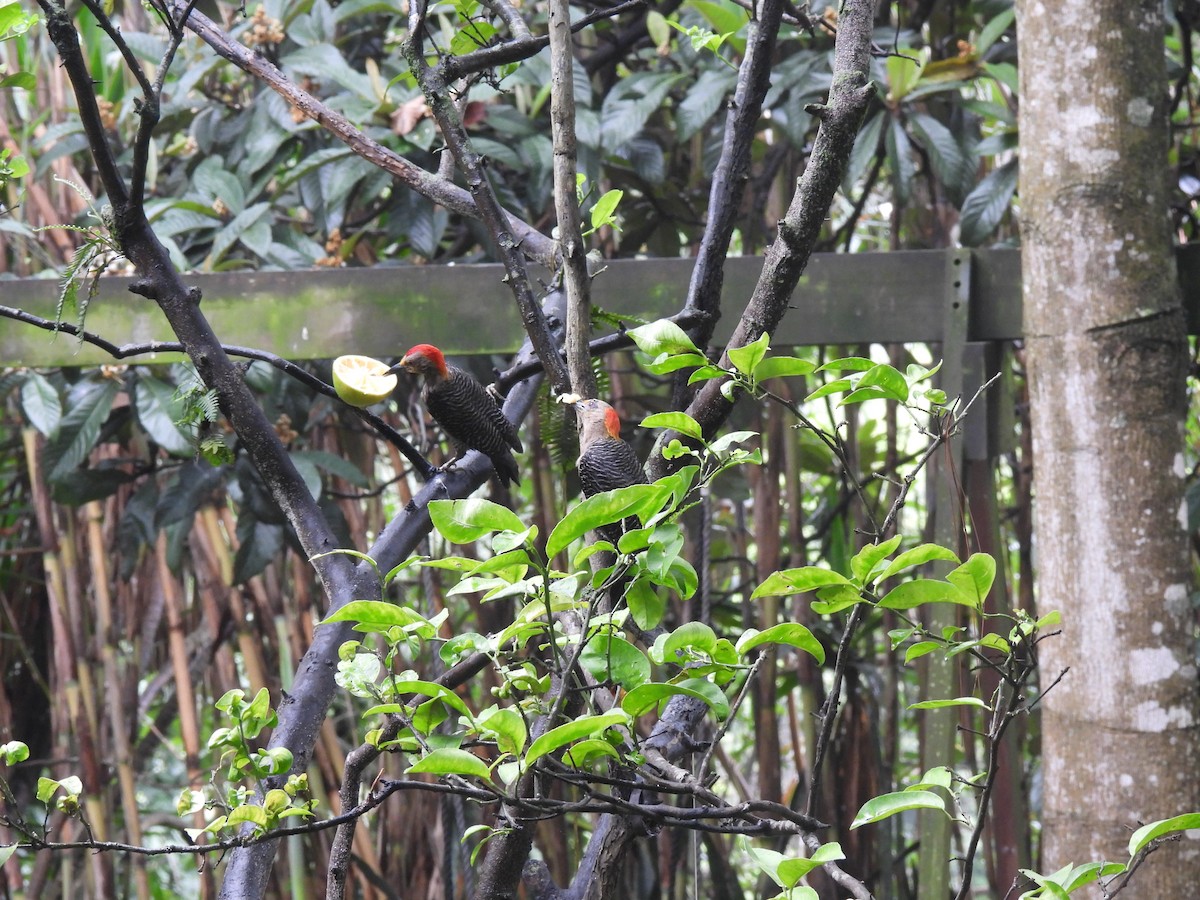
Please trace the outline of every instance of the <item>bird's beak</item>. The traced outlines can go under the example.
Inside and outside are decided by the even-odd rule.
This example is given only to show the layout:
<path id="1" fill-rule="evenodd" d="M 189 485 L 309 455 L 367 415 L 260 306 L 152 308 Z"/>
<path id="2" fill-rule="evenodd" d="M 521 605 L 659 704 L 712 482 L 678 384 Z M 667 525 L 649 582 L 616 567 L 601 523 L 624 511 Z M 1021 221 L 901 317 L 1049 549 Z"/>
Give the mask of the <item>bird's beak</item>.
<path id="1" fill-rule="evenodd" d="M 407 370 L 409 361 L 406 355 L 401 361 L 387 369 L 384 375 L 396 374 L 403 370 Z"/>

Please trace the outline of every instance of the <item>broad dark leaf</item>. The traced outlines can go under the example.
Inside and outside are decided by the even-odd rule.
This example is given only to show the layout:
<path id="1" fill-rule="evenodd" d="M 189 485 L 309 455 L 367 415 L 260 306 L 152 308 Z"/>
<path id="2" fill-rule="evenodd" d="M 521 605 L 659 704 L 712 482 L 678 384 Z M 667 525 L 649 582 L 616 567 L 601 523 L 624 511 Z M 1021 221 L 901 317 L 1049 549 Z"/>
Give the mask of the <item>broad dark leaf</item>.
<path id="1" fill-rule="evenodd" d="M 1017 188 L 1018 172 L 1017 160 L 1013 159 L 987 175 L 971 192 L 963 203 L 960 222 L 960 240 L 966 246 L 979 246 L 998 225 L 1009 208 L 1010 201 Z"/>
<path id="2" fill-rule="evenodd" d="M 43 466 L 48 480 L 53 481 L 65 475 L 84 461 L 93 448 L 121 386 L 116 381 L 104 380 L 74 398 L 70 408 L 59 424 L 58 432 L 47 443 L 43 452 Z"/>
<path id="3" fill-rule="evenodd" d="M 60 478 L 51 483 L 51 495 L 56 502 L 71 506 L 80 506 L 93 500 L 98 500 L 112 495 L 123 485 L 128 483 L 136 477 L 130 473 L 114 467 L 106 468 L 70 470 Z"/>
<path id="4" fill-rule="evenodd" d="M 917 112 L 910 116 L 909 122 L 916 140 L 925 150 L 933 173 L 944 186 L 952 200 L 957 202 L 966 194 L 973 172 L 968 154 L 963 150 L 954 134 L 940 121 L 928 114 Z"/>
<path id="5" fill-rule="evenodd" d="M 717 66 L 702 73 L 690 89 L 684 99 L 676 108 L 676 125 L 679 141 L 687 141 L 702 128 L 722 106 L 726 97 L 733 88 L 736 80 L 736 73 L 727 67 Z"/>
<path id="6" fill-rule="evenodd" d="M 135 385 L 135 405 L 139 422 L 152 440 L 169 453 L 176 456 L 192 456 L 195 452 L 193 440 L 177 423 L 183 418 L 185 412 L 184 403 L 178 398 L 175 386 L 147 374 L 141 374 Z"/>
<path id="7" fill-rule="evenodd" d="M 880 112 L 868 121 L 861 129 L 856 139 L 842 183 L 843 192 L 850 196 L 858 187 L 859 183 L 865 176 L 869 166 L 878 151 L 883 126 L 889 116 L 884 112 Z"/>
<path id="8" fill-rule="evenodd" d="M 889 163 L 891 167 L 893 183 L 897 199 L 901 205 L 908 203 L 915 174 L 915 164 L 908 137 L 898 119 L 892 119 L 886 135 L 886 143 Z"/>
<path id="9" fill-rule="evenodd" d="M 40 432 L 47 437 L 53 434 L 57 428 L 62 415 L 62 405 L 57 390 L 46 378 L 31 369 L 26 375 L 21 391 L 22 409 L 32 425 Z"/>
<path id="10" fill-rule="evenodd" d="M 155 521 L 158 527 L 163 528 L 185 520 L 190 520 L 203 503 L 222 482 L 221 470 L 201 461 L 194 461 L 185 464 L 169 477 L 155 511 Z"/>
<path id="11" fill-rule="evenodd" d="M 259 574 L 273 561 L 281 557 L 284 549 L 284 530 L 282 526 L 263 523 L 243 512 L 238 521 L 237 532 L 240 543 L 234 562 L 234 584 L 243 584 L 251 578 Z"/>

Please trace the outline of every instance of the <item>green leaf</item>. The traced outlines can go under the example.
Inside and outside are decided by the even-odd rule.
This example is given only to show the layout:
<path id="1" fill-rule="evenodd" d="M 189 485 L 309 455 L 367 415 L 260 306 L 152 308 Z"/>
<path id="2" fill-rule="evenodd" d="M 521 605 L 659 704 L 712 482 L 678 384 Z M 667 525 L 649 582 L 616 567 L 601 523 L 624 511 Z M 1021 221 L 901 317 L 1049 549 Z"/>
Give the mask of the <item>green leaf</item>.
<path id="1" fill-rule="evenodd" d="M 747 376 L 751 375 L 763 360 L 769 347 L 770 334 L 764 333 L 756 340 L 746 345 L 726 350 L 730 361 L 739 372 Z"/>
<path id="2" fill-rule="evenodd" d="M 708 448 L 710 453 L 720 455 L 725 453 L 731 445 L 746 443 L 753 440 L 758 437 L 758 432 L 750 431 L 733 431 L 719 437 L 710 444 Z"/>
<path id="3" fill-rule="evenodd" d="M 1121 874 L 1127 870 L 1127 866 L 1122 863 L 1093 862 L 1076 867 L 1063 867 L 1070 870 L 1066 876 L 1059 878 L 1060 873 L 1055 873 L 1052 883 L 1061 881 L 1061 885 L 1068 894 L 1085 885 L 1096 881 L 1100 878 Z"/>
<path id="4" fill-rule="evenodd" d="M 907 664 L 935 650 L 941 645 L 935 641 L 920 641 L 912 645 L 907 649 L 904 662 Z"/>
<path id="5" fill-rule="evenodd" d="M 732 4 L 725 4 L 703 0 L 691 0 L 689 5 L 698 10 L 718 35 L 738 35 L 746 25 L 748 20 L 747 13 Z M 738 54 L 745 53 L 746 38 L 730 37 L 729 42 Z"/>
<path id="6" fill-rule="evenodd" d="M 1139 828 L 1132 835 L 1129 842 L 1129 853 L 1131 857 L 1135 856 L 1154 840 L 1172 834 L 1188 830 L 1200 829 L 1200 813 L 1194 812 L 1150 823 Z"/>
<path id="7" fill-rule="evenodd" d="M 293 458 L 293 464 L 304 483 L 309 493 L 314 499 L 318 499 L 321 495 L 323 484 L 319 470 L 312 462 L 302 457 L 298 456 Z"/>
<path id="8" fill-rule="evenodd" d="M 1015 158 L 985 176 L 968 195 L 962 205 L 960 219 L 960 239 L 964 246 L 979 246 L 993 232 L 1009 208 L 1011 199 L 1017 188 L 1018 174 L 1017 160 Z"/>
<path id="9" fill-rule="evenodd" d="M 822 588 L 817 591 L 818 600 L 813 601 L 810 605 L 811 609 L 819 615 L 832 615 L 865 601 L 858 588 L 850 584 L 844 585 L 835 585 Z"/>
<path id="10" fill-rule="evenodd" d="M 630 486 L 596 494 L 575 505 L 557 524 L 547 540 L 546 554 L 550 559 L 565 549 L 575 540 L 602 525 L 613 524 L 635 515 L 645 519 L 660 509 L 671 488 L 656 484 L 636 484 Z"/>
<path id="11" fill-rule="evenodd" d="M 10 5 L 0 6 L 0 36 L 6 35 L 10 28 L 19 21 L 23 14 L 19 4 L 12 4 Z"/>
<path id="12" fill-rule="evenodd" d="M 809 393 L 805 398 L 806 401 L 812 401 L 833 394 L 851 389 L 852 385 L 849 379 L 843 378 L 827 382 Z"/>
<path id="13" fill-rule="evenodd" d="M 664 412 L 650 415 L 642 421 L 640 427 L 651 428 L 662 428 L 671 429 L 687 436 L 702 440 L 703 436 L 702 428 L 691 416 L 681 412 Z"/>
<path id="14" fill-rule="evenodd" d="M 72 470 L 51 484 L 51 496 L 56 502 L 71 506 L 80 506 L 93 500 L 103 499 L 116 493 L 119 488 L 138 478 L 136 474 L 108 466 L 110 461 L 104 461 L 96 468 Z"/>
<path id="15" fill-rule="evenodd" d="M 323 81 L 332 81 L 371 104 L 377 104 L 379 99 L 369 77 L 350 66 L 345 57 L 337 48 L 327 43 L 315 43 L 289 53 L 280 60 L 281 66 Z"/>
<path id="16" fill-rule="evenodd" d="M 62 407 L 58 392 L 46 378 L 31 369 L 26 375 L 21 391 L 22 408 L 26 417 L 39 432 L 48 437 L 54 433 L 62 416 Z M 1 9 L 17 9 L 16 4 Z"/>
<path id="17" fill-rule="evenodd" d="M 677 83 L 686 77 L 681 73 L 654 71 L 640 71 L 626 74 L 606 95 L 601 108 L 599 134 L 603 151 L 614 151 L 626 145 L 640 133 L 651 116 L 658 112 L 668 94 Z M 549 157 L 549 140 L 547 140 L 547 155 Z M 549 169 L 549 160 L 545 164 Z"/>
<path id="18" fill-rule="evenodd" d="M 651 664 L 643 651 L 622 638 L 607 634 L 602 634 L 590 639 L 581 652 L 579 659 L 580 665 L 600 682 L 613 681 L 628 690 L 649 681 L 651 676 Z"/>
<path id="19" fill-rule="evenodd" d="M 687 353 L 703 356 L 702 352 L 692 341 L 685 331 L 676 324 L 665 319 L 661 319 L 626 332 L 627 336 L 636 344 L 641 351 L 652 357 L 656 357 L 663 354 L 673 355 Z"/>
<path id="20" fill-rule="evenodd" d="M 259 230 L 255 226 L 270 223 L 271 207 L 269 203 L 262 202 L 255 204 L 239 213 L 217 233 L 213 240 L 209 255 L 206 261 L 209 268 L 216 268 L 231 248 L 240 241 L 244 241 L 250 250 L 262 249 L 254 238 Z"/>
<path id="21" fill-rule="evenodd" d="M 861 128 L 856 138 L 842 183 L 844 193 L 850 196 L 858 192 L 860 183 L 880 148 L 880 137 L 885 121 L 890 119 L 890 115 L 884 108 L 872 115 Z"/>
<path id="22" fill-rule="evenodd" d="M 469 708 L 459 696 L 448 688 L 435 682 L 413 680 L 411 681 L 400 681 L 395 684 L 396 693 L 407 696 L 413 694 L 427 696 L 440 701 L 461 714 L 469 720 L 475 719 Z"/>
<path id="23" fill-rule="evenodd" d="M 708 123 L 723 105 L 729 92 L 736 86 L 736 72 L 722 66 L 703 70 L 689 88 L 685 97 L 675 108 L 676 133 L 680 142 L 687 142 Z M 647 13 L 647 28 L 653 15 L 662 18 L 658 12 Z M 664 19 L 664 29 L 669 37 L 669 28 Z M 657 45 L 662 47 L 663 41 L 657 41 Z"/>
<path id="24" fill-rule="evenodd" d="M 242 804 L 231 811 L 225 821 L 225 826 L 230 827 L 246 823 L 252 824 L 262 828 L 266 828 L 268 819 L 266 811 L 257 805 L 249 804 Z"/>
<path id="25" fill-rule="evenodd" d="M 982 699 L 975 697 L 960 697 L 954 699 L 921 701 L 910 705 L 906 708 L 911 710 L 922 709 L 937 709 L 951 707 L 969 706 L 991 711 L 991 707 Z"/>
<path id="26" fill-rule="evenodd" d="M 456 748 L 443 748 L 433 750 L 407 769 L 406 774 L 426 773 L 444 776 L 449 774 L 475 777 L 485 781 L 490 781 L 490 770 L 484 761 L 470 752 Z"/>
<path id="27" fill-rule="evenodd" d="M 293 459 L 301 458 L 307 460 L 320 469 L 332 475 L 340 478 L 355 486 L 365 488 L 370 485 L 370 479 L 355 465 L 347 459 L 326 451 L 311 450 L 293 452 L 291 455 Z"/>
<path id="28" fill-rule="evenodd" d="M 878 605 L 883 608 L 907 610 L 926 604 L 947 602 L 970 606 L 975 606 L 974 601 L 954 585 L 946 582 L 927 579 L 918 579 L 900 585 L 888 592 Z"/>
<path id="29" fill-rule="evenodd" d="M 816 371 L 867 371 L 877 365 L 873 360 L 863 357 L 852 356 L 831 360 L 821 365 Z"/>
<path id="30" fill-rule="evenodd" d="M 143 373 L 137 379 L 135 386 L 135 405 L 139 422 L 152 440 L 174 457 L 194 457 L 195 449 L 192 437 L 177 424 L 184 418 L 186 405 L 173 386 L 157 378 Z"/>
<path id="31" fill-rule="evenodd" d="M 893 187 L 900 204 L 908 204 L 916 174 L 916 168 L 908 136 L 899 117 L 892 117 L 885 138 L 885 142 L 892 178 Z"/>
<path id="32" fill-rule="evenodd" d="M 809 629 L 798 623 L 784 622 L 760 632 L 750 628 L 738 639 L 736 647 L 739 654 L 743 655 L 753 648 L 766 644 L 783 644 L 797 648 L 809 653 L 822 665 L 825 660 L 825 651 L 823 646 L 812 634 Z"/>
<path id="33" fill-rule="evenodd" d="M 975 164 L 964 152 L 953 132 L 937 119 L 927 113 L 913 111 L 909 118 L 909 125 L 917 141 L 925 150 L 933 173 L 947 189 L 951 197 L 956 200 L 962 198 L 973 181 Z"/>
<path id="34" fill-rule="evenodd" d="M 1015 5 L 1002 10 L 984 26 L 975 42 L 975 53 L 981 58 L 993 44 L 1004 34 L 1015 19 Z"/>
<path id="35" fill-rule="evenodd" d="M 403 627 L 429 621 L 414 610 L 386 601 L 371 601 L 361 600 L 347 603 L 322 620 L 322 624 L 341 621 L 349 621 L 356 622 L 363 626 L 363 630 L 374 632 L 385 632 L 394 627 Z"/>
<path id="36" fill-rule="evenodd" d="M 778 872 L 778 866 L 786 858 L 780 852 L 762 848 L 750 847 L 749 850 L 752 857 L 758 866 L 781 887 L 789 887 L 781 881 Z"/>
<path id="37" fill-rule="evenodd" d="M 11 765 L 22 762 L 29 758 L 29 750 L 28 745 L 20 741 L 13 740 L 0 745 L 0 761 L 7 765 Z"/>
<path id="38" fill-rule="evenodd" d="M 859 811 L 850 827 L 852 831 L 864 825 L 873 823 L 905 811 L 917 809 L 933 809 L 945 811 L 944 800 L 936 794 L 926 791 L 902 791 L 882 795 L 867 801 Z"/>
<path id="39" fill-rule="evenodd" d="M 968 604 L 980 609 L 994 582 L 996 571 L 996 561 L 987 553 L 975 553 L 957 568 L 947 574 L 946 580 L 960 589 L 968 600 Z"/>
<path id="40" fill-rule="evenodd" d="M 18 845 L 14 843 L 10 845 L 0 845 L 0 867 L 4 866 L 16 851 Z"/>
<path id="41" fill-rule="evenodd" d="M 623 190 L 614 189 L 608 191 L 600 197 L 592 208 L 590 218 L 592 230 L 613 223 L 616 210 L 623 196 Z"/>
<path id="42" fill-rule="evenodd" d="M 527 769 L 539 758 L 577 740 L 592 737 L 608 728 L 620 725 L 627 726 L 632 724 L 629 714 L 622 710 L 611 710 L 603 714 L 582 717 L 555 727 L 542 735 L 531 744 L 525 758 L 524 764 Z"/>
<path id="43" fill-rule="evenodd" d="M 698 368 L 689 376 L 688 381 L 689 385 L 702 381 L 725 377 L 729 376 L 727 371 L 719 367 L 714 365 L 703 365 Z"/>
<path id="44" fill-rule="evenodd" d="M 846 858 L 838 842 L 830 842 L 821 846 L 808 858 L 795 857 L 783 859 L 779 863 L 777 870 L 782 887 L 791 888 L 798 883 L 800 879 L 825 863 L 832 862 Z"/>
<path id="45" fill-rule="evenodd" d="M 869 576 L 880 562 L 892 553 L 899 545 L 902 538 L 899 534 L 881 544 L 876 543 L 865 546 L 851 559 L 851 571 L 854 578 L 861 583 L 870 583 Z"/>
<path id="46" fill-rule="evenodd" d="M 481 715 L 478 725 L 481 732 L 494 735 L 497 741 L 497 748 L 502 753 L 518 756 L 525 747 L 528 735 L 525 720 L 517 710 L 509 708 L 498 708 L 485 717 Z"/>
<path id="47" fill-rule="evenodd" d="M 106 380 L 101 384 L 95 385 L 81 396 L 72 396 L 69 401 L 69 409 L 59 422 L 58 430 L 46 444 L 43 451 L 43 462 L 48 480 L 53 481 L 74 469 L 85 460 L 93 448 L 107 419 L 120 386 L 116 381 Z"/>
<path id="48" fill-rule="evenodd" d="M 643 578 L 633 582 L 626 591 L 625 597 L 630 613 L 638 627 L 644 630 L 652 629 L 660 623 L 665 613 L 667 598 L 657 591 L 649 580 Z"/>
<path id="49" fill-rule="evenodd" d="M 891 54 L 887 57 L 886 65 L 889 100 L 897 102 L 902 100 L 917 82 L 924 67 L 924 62 L 919 58 L 919 54 L 910 48 L 900 47 L 897 53 Z"/>
<path id="50" fill-rule="evenodd" d="M 620 755 L 610 742 L 602 739 L 588 739 L 578 742 L 566 750 L 563 755 L 563 761 L 567 764 L 578 768 L 582 768 L 601 758 L 611 758 L 620 761 Z"/>
<path id="51" fill-rule="evenodd" d="M 949 790 L 953 780 L 953 773 L 947 766 L 938 766 L 930 769 L 924 774 L 918 782 L 905 788 L 906 793 L 933 788 L 942 788 Z"/>
<path id="52" fill-rule="evenodd" d="M 902 403 L 908 400 L 908 383 L 894 367 L 884 364 L 874 366 L 860 377 L 850 379 L 850 384 L 855 389 L 838 404 L 843 406 L 853 402 L 859 402 L 870 399 L 891 399 Z"/>
<path id="53" fill-rule="evenodd" d="M 272 562 L 281 558 L 284 551 L 284 531 L 283 526 L 259 521 L 244 509 L 237 522 L 237 536 L 241 542 L 234 560 L 234 584 L 243 584 L 251 578 L 259 574 Z"/>
<path id="54" fill-rule="evenodd" d="M 45 804 L 50 800 L 60 787 L 59 782 L 56 780 L 44 777 L 39 777 L 35 795 L 37 800 Z"/>
<path id="55" fill-rule="evenodd" d="M 941 560 L 959 563 L 958 556 L 948 549 L 932 543 L 926 543 L 905 551 L 895 558 L 873 581 L 883 581 L 895 575 L 912 568 L 936 560 Z"/>
<path id="56" fill-rule="evenodd" d="M 783 596 L 812 591 L 822 587 L 833 585 L 849 585 L 853 584 L 844 576 L 831 570 L 810 566 L 778 571 L 771 574 L 751 595 L 751 599 L 767 596 Z"/>
<path id="57" fill-rule="evenodd" d="M 632 716 L 637 717 L 644 714 L 672 696 L 680 695 L 689 696 L 702 701 L 719 712 L 719 707 L 723 706 L 727 715 L 728 709 L 728 701 L 715 685 L 708 682 L 703 682 L 708 689 L 700 688 L 691 682 L 702 680 L 694 679 L 682 684 L 656 683 L 642 685 L 628 692 L 621 702 L 621 707 Z M 720 699 L 713 695 L 713 690 L 720 694 Z"/>
<path id="58" fill-rule="evenodd" d="M 662 657 L 668 662 L 675 662 L 677 656 L 682 655 L 681 651 L 689 648 L 694 651 L 707 655 L 716 647 L 717 637 L 712 628 L 705 623 L 692 621 L 684 623 L 668 635 L 662 645 Z"/>
<path id="59" fill-rule="evenodd" d="M 661 354 L 645 367 L 654 374 L 669 374 L 685 368 L 707 367 L 709 361 L 706 356 L 696 353 L 684 353 L 680 354 Z M 721 374 L 725 374 L 723 370 L 718 370 Z"/>
<path id="60" fill-rule="evenodd" d="M 471 498 L 462 500 L 434 500 L 429 503 L 430 518 L 438 532 L 451 543 L 462 544 L 473 542 L 488 534 L 499 531 L 510 531 L 519 532 L 525 530 L 525 525 L 513 511 L 501 505 L 482 498 Z"/>
<path id="61" fill-rule="evenodd" d="M 776 356 L 763 359 L 754 369 L 753 377 L 760 382 L 771 378 L 808 375 L 816 371 L 815 363 L 807 360 L 789 356 Z"/>
<path id="62" fill-rule="evenodd" d="M 659 11 L 652 10 L 647 13 L 645 22 L 647 31 L 656 47 L 660 47 L 666 44 L 670 38 L 670 29 L 666 19 Z"/>

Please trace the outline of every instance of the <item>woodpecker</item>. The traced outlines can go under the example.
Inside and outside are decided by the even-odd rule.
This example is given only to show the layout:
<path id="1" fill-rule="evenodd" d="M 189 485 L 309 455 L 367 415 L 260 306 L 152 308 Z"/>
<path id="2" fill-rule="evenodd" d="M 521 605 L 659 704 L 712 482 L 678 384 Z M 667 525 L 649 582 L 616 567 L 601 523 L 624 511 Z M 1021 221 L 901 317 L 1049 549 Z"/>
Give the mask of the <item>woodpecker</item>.
<path id="1" fill-rule="evenodd" d="M 575 404 L 581 426 L 580 445 L 581 450 L 577 463 L 577 467 L 584 495 L 589 497 L 602 492 L 646 482 L 645 473 L 634 449 L 620 437 L 621 422 L 615 410 L 606 402 L 596 399 L 584 399 Z M 635 526 L 636 519 L 624 522 L 624 527 L 616 524 L 597 529 L 601 536 L 615 544 L 625 530 Z"/>
<path id="2" fill-rule="evenodd" d="M 410 349 L 398 364 L 392 367 L 389 372 L 403 370 L 424 377 L 422 399 L 429 413 L 456 445 L 458 455 L 446 465 L 451 465 L 469 449 L 475 449 L 489 457 L 500 481 L 519 485 L 519 469 L 511 451 L 523 452 L 523 447 L 515 427 L 480 382 L 467 372 L 446 363 L 441 350 L 429 344 L 418 344 Z"/>

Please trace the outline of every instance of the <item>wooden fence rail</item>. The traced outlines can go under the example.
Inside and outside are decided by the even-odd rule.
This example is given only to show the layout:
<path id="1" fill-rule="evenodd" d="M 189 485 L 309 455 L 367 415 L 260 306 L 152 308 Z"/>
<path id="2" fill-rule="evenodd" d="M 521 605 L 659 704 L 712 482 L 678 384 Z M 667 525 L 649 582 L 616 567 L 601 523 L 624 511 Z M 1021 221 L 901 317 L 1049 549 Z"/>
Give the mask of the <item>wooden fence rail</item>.
<path id="1" fill-rule="evenodd" d="M 502 282 L 503 268 L 490 264 L 275 272 L 245 272 L 188 276 L 203 292 L 205 310 L 222 340 L 296 359 L 330 358 L 350 351 L 384 358 L 401 352 L 414 342 L 429 341 L 457 354 L 513 352 L 523 338 L 519 316 Z M 1018 250 L 937 250 L 857 254 L 815 254 L 794 296 L 793 309 L 774 338 L 781 345 L 842 344 L 882 341 L 943 341 L 947 336 L 947 295 L 965 293 L 968 343 L 1013 339 L 1021 337 L 1020 259 Z M 682 304 L 693 262 L 687 259 L 613 260 L 593 282 L 595 304 L 608 311 L 651 318 L 673 314 Z M 114 342 L 172 339 L 154 304 L 127 292 L 128 278 L 105 278 L 85 320 L 89 330 Z M 101 350 L 0 318 L 0 366 L 89 366 L 110 361 Z M 58 285 L 53 279 L 0 280 L 0 303 L 53 319 Z M 749 295 L 762 265 L 759 257 L 730 258 L 723 289 L 727 308 L 736 310 Z M 1200 248 L 1186 247 L 1178 254 L 1191 334 L 1200 330 Z M 74 310 L 64 311 L 65 321 L 74 321 Z M 721 324 L 732 328 L 732 315 Z"/>

